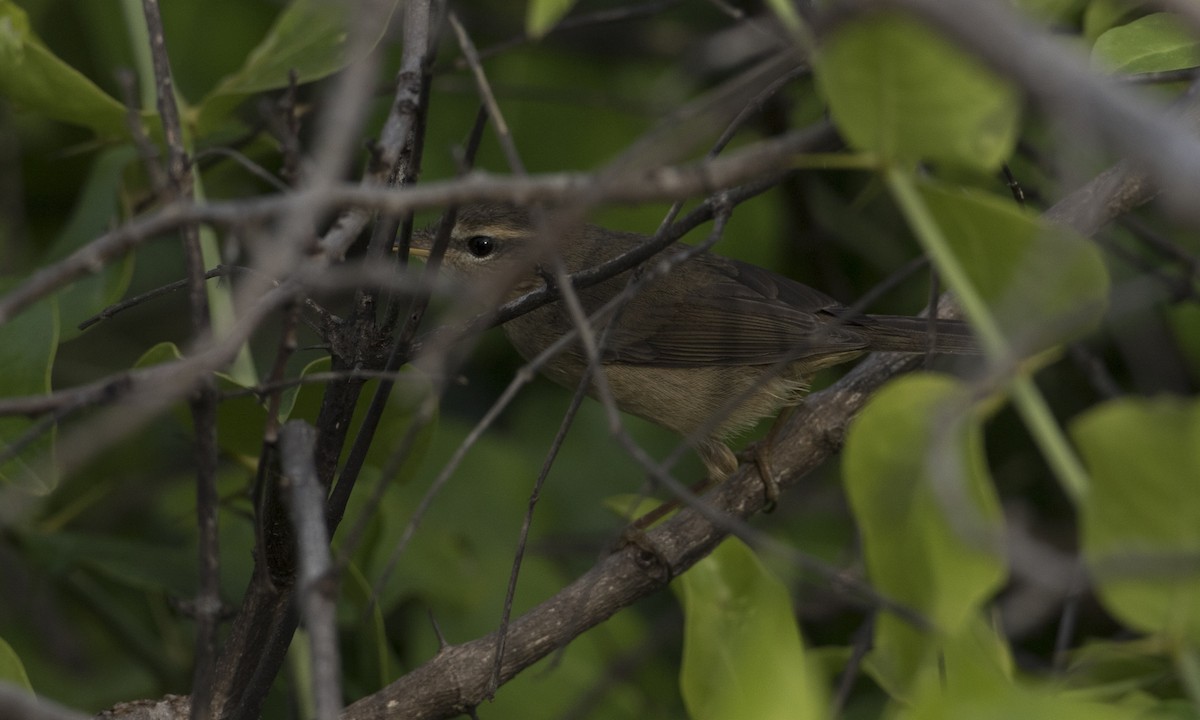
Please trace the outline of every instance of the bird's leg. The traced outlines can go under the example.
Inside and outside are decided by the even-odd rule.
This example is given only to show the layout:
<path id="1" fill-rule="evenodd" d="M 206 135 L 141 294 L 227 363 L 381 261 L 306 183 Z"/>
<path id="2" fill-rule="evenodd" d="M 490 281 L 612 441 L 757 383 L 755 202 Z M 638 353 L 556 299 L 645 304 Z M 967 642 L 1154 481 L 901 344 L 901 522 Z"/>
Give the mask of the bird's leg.
<path id="1" fill-rule="evenodd" d="M 696 450 L 707 471 L 705 478 L 691 487 L 690 491 L 693 496 L 698 496 L 717 484 L 726 480 L 735 473 L 739 465 L 739 457 L 723 442 L 715 438 L 709 438 L 697 445 Z M 764 486 L 767 513 L 773 510 L 779 494 L 779 489 L 772 472 L 766 453 L 755 449 L 750 449 L 750 459 L 756 463 Z M 673 499 L 665 502 L 635 520 L 630 527 L 636 534 L 648 528 L 679 507 L 680 499 Z M 774 432 L 764 441 L 768 447 Z M 628 545 L 631 541 L 630 537 L 624 537 L 623 542 Z"/>
<path id="2" fill-rule="evenodd" d="M 755 463 L 764 486 L 764 493 L 766 500 L 765 512 L 773 512 L 781 491 L 769 457 L 769 452 L 782 429 L 793 411 L 793 406 L 789 406 L 782 409 L 772 424 L 765 438 L 750 445 L 738 456 Z"/>
<path id="3" fill-rule="evenodd" d="M 734 453 L 725 443 L 715 439 L 710 439 L 698 446 L 698 451 L 708 470 L 710 478 L 715 482 L 721 482 L 734 474 L 740 464 L 739 455 Z M 756 463 L 763 486 L 766 503 L 764 509 L 767 513 L 773 510 L 779 494 L 779 489 L 770 466 L 766 453 L 761 450 L 766 447 L 756 443 L 744 453 L 749 455 L 748 459 Z"/>

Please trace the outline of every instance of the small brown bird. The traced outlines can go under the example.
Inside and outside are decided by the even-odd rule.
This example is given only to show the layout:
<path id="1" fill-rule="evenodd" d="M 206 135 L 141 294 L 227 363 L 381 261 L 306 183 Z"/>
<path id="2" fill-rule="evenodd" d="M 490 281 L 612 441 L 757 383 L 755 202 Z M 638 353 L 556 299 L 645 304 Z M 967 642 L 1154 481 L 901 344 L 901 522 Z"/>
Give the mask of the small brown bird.
<path id="1" fill-rule="evenodd" d="M 739 462 L 725 442 L 761 419 L 800 402 L 813 373 L 871 351 L 923 353 L 930 349 L 929 321 L 925 318 L 877 315 L 844 316 L 847 308 L 821 292 L 760 267 L 703 252 L 662 276 L 651 280 L 624 306 L 601 351 L 601 361 L 617 407 L 683 435 L 697 450 L 714 480 L 733 474 Z M 529 212 L 519 207 L 483 203 L 460 208 L 443 263 L 450 274 L 477 287 L 490 278 L 518 277 L 505 301 L 543 286 L 539 264 L 543 259 Z M 648 241 L 646 236 L 587 225 L 576 228 L 557 245 L 568 272 L 575 273 L 623 254 Z M 540 353 L 574 326 L 566 309 L 559 300 L 504 323 L 503 328 L 512 345 L 527 361 Z M 574 343 L 543 367 L 542 373 L 554 382 L 572 389 L 578 385 L 588 365 L 582 345 Z M 960 321 L 938 320 L 935 351 L 946 353 L 978 353 L 968 327 Z M 585 312 L 591 315 L 627 286 L 631 271 L 576 292 Z M 412 254 L 427 258 L 436 234 L 436 227 L 413 234 Z M 664 252 L 687 248 L 679 243 Z M 783 360 L 782 370 L 772 367 Z"/>

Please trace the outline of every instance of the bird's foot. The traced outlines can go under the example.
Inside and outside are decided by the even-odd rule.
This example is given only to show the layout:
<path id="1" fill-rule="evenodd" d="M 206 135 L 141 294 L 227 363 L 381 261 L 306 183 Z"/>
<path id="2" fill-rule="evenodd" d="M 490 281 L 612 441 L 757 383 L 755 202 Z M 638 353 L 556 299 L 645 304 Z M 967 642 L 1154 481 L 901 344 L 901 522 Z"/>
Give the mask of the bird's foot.
<path id="1" fill-rule="evenodd" d="M 776 506 L 780 490 L 770 463 L 767 452 L 771 444 L 771 435 L 763 441 L 754 443 L 741 452 L 736 454 L 725 444 L 717 440 L 711 440 L 699 446 L 698 450 L 707 468 L 712 482 L 721 482 L 733 475 L 742 462 L 754 462 L 759 472 L 765 497 L 764 512 L 772 512 Z"/>
<path id="2" fill-rule="evenodd" d="M 764 441 L 754 443 L 738 454 L 739 461 L 748 462 L 753 462 L 757 468 L 763 488 L 765 503 L 763 509 L 763 513 L 770 513 L 775 510 L 781 491 L 769 457 L 769 442 Z"/>

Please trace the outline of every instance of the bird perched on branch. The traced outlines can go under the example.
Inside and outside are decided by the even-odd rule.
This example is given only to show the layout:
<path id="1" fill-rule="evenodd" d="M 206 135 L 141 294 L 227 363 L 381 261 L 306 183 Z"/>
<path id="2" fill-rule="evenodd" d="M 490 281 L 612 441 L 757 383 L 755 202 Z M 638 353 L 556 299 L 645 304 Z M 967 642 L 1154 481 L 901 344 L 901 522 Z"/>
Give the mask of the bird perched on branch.
<path id="1" fill-rule="evenodd" d="M 813 373 L 871 351 L 977 353 L 977 346 L 965 322 L 938 319 L 932 327 L 927 318 L 881 315 L 847 315 L 847 308 L 818 290 L 753 265 L 702 251 L 665 274 L 647 280 L 618 313 L 605 334 L 600 331 L 607 319 L 597 324 L 597 336 L 605 336 L 599 359 L 617 407 L 678 433 L 695 447 L 713 479 L 723 479 L 734 472 L 739 461 L 726 442 L 761 419 L 800 402 Z M 545 285 L 543 265 L 556 247 L 569 274 L 587 269 L 632 251 L 650 238 L 584 224 L 551 243 L 539 240 L 529 211 L 509 205 L 481 204 L 460 208 L 444 255 L 444 270 L 474 287 L 508 283 L 496 300 L 511 300 Z M 529 361 L 575 326 L 562 299 L 505 322 L 502 327 L 514 348 Z M 577 387 L 589 365 L 582 344 L 573 342 L 540 369 L 546 377 L 568 388 Z M 634 270 L 629 270 L 576 292 L 585 314 L 594 314 L 626 287 Z M 413 234 L 411 254 L 428 258 L 436 235 L 436 226 Z M 678 243 L 663 251 L 668 254 L 689 247 Z"/>

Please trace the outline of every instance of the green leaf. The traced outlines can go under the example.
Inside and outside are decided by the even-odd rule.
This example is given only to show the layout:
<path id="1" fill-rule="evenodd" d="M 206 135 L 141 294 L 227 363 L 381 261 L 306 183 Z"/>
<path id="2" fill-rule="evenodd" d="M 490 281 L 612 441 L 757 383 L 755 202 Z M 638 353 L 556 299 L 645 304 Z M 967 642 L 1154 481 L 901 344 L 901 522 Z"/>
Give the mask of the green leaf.
<path id="1" fill-rule="evenodd" d="M 0 398 L 45 394 L 51 390 L 50 375 L 58 342 L 59 325 L 57 303 L 53 298 L 39 302 L 0 327 Z M 0 464 L 0 487 L 10 484 L 34 494 L 45 494 L 57 486 L 57 476 L 53 463 L 54 430 L 42 433 L 15 457 Z M 21 417 L 0 417 L 0 448 L 7 450 L 11 443 L 21 438 L 35 424 L 34 420 Z M 0 296 L 17 284 L 14 279 L 0 279 Z M 35 465 L 25 460 L 33 457 Z"/>
<path id="2" fill-rule="evenodd" d="M 133 368 L 142 368 L 182 359 L 182 353 L 174 343 L 168 342 L 161 342 L 148 349 L 134 364 Z"/>
<path id="3" fill-rule="evenodd" d="M 220 399 L 217 409 L 217 439 L 219 448 L 230 455 L 256 459 L 261 448 L 267 415 L 266 408 L 255 394 L 244 394 L 247 388 L 223 373 L 216 373 L 218 393 L 233 395 Z M 182 359 L 183 355 L 174 343 L 164 342 L 152 347 L 135 363 L 135 367 L 145 367 Z M 174 409 L 177 419 L 190 430 L 193 426 L 191 413 L 184 402 L 179 402 Z"/>
<path id="4" fill-rule="evenodd" d="M 921 187 L 922 196 L 943 231 L 950 246 L 1011 343 L 1025 356 L 1090 331 L 1102 316 L 1108 299 L 1108 277 L 1104 262 L 1094 245 L 1066 228 L 1052 226 L 1014 206 L 1013 202 L 982 193 L 925 183 Z"/>
<path id="5" fill-rule="evenodd" d="M 288 86 L 293 71 L 298 83 L 310 82 L 330 75 L 358 58 L 348 57 L 351 23 L 357 10 L 354 4 L 337 0 L 292 0 L 279 15 L 265 37 L 249 55 L 241 68 L 221 81 L 195 109 L 197 134 L 203 136 L 213 132 L 235 107 L 249 95 Z M 386 17 L 379 25 L 377 33 L 361 50 L 368 52 L 378 44 L 388 24 Z M 398 4 L 398 0 L 391 0 L 389 16 Z"/>
<path id="6" fill-rule="evenodd" d="M 1133 73 L 1165 71 L 1200 66 L 1200 43 L 1177 16 L 1169 13 L 1156 13 L 1139 18 L 1127 24 L 1112 28 L 1099 36 L 1093 49 L 1092 63 L 1117 73 Z"/>
<path id="7" fill-rule="evenodd" d="M 1150 691 L 1155 687 L 1171 681 L 1173 671 L 1167 650 L 1159 638 L 1148 637 L 1132 640 L 1093 640 L 1070 652 L 1064 680 L 1070 688 L 1083 690 L 1088 698 L 1100 701 L 1117 701 L 1133 692 Z"/>
<path id="8" fill-rule="evenodd" d="M 1011 155 L 1016 139 L 1019 121 L 1019 96 L 1014 89 L 982 66 L 977 60 L 945 42 L 933 31 L 902 15 L 884 13 L 844 24 L 818 51 L 814 68 L 836 124 L 852 146 L 894 162 L 936 161 L 993 171 Z"/>
<path id="9" fill-rule="evenodd" d="M 299 397 L 307 386 L 311 391 L 304 394 L 305 402 L 298 417 L 306 418 L 311 422 L 316 420 L 318 414 L 323 393 L 323 385 L 309 383 L 296 385 L 281 392 L 280 415 L 281 423 L 291 418 Z M 331 363 L 330 358 L 326 356 L 310 362 L 301 370 L 300 377 L 305 378 L 312 375 L 329 371 Z"/>
<path id="10" fill-rule="evenodd" d="M 733 537 L 723 542 L 713 553 L 681 576 L 672 586 L 680 598 L 685 613 L 684 646 L 680 682 L 685 705 L 692 720 L 723 720 L 734 717 L 796 719 L 826 717 L 827 707 L 822 685 L 808 663 L 788 592 L 745 544 Z"/>
<path id="11" fill-rule="evenodd" d="M 90 128 L 98 134 L 109 136 L 124 134 L 126 110 L 122 104 L 108 95 L 83 75 L 53 54 L 32 32 L 26 13 L 11 0 L 0 0 L 0 93 L 19 107 L 49 118 Z"/>
<path id="12" fill-rule="evenodd" d="M 576 0 L 529 0 L 527 5 L 526 22 L 526 33 L 533 38 L 539 38 L 543 36 L 557 24 L 569 11 L 574 4 Z"/>
<path id="13" fill-rule="evenodd" d="M 1012 664 L 1004 638 L 976 616 L 960 631 L 944 640 L 940 661 L 924 667 L 913 697 L 893 716 L 899 720 L 958 720 L 962 718 L 1020 718 L 1024 720 L 1127 720 L 1144 716 L 1125 708 L 1068 696 L 1057 685 L 1021 681 L 1013 678 Z"/>
<path id="14" fill-rule="evenodd" d="M 0 636 L 0 680 L 14 685 L 32 693 L 33 689 L 21 659 L 4 638 Z"/>
<path id="15" fill-rule="evenodd" d="M 59 260 L 87 244 L 116 224 L 119 217 L 118 203 L 124 171 L 129 164 L 137 159 L 136 150 L 128 145 L 99 152 L 91 168 L 75 205 L 47 255 L 46 262 Z M 81 332 L 76 328 L 80 322 L 96 314 L 121 297 L 128 287 L 133 273 L 134 256 L 131 252 L 117 262 L 105 266 L 95 274 L 77 281 L 57 295 L 64 334 L 60 341 L 72 339 Z"/>
<path id="16" fill-rule="evenodd" d="M 845 449 L 844 478 L 849 501 L 859 526 L 869 581 L 882 595 L 920 614 L 936 630 L 924 632 L 887 611 L 878 616 L 872 661 L 880 682 L 894 694 L 904 696 L 917 671 L 937 656 L 940 634 L 954 635 L 979 613 L 984 602 L 1001 586 L 1006 573 L 1002 549 L 1002 514 L 987 471 L 980 423 L 971 407 L 971 391 L 954 378 L 932 374 L 905 376 L 881 389 L 851 426 Z"/>
<path id="17" fill-rule="evenodd" d="M 384 610 L 373 591 L 371 580 L 355 562 L 351 561 L 346 564 L 346 581 L 342 591 L 348 603 L 354 608 L 366 608 L 365 612 L 356 613 L 358 624 L 355 629 L 361 641 L 356 645 L 360 652 L 358 674 L 362 677 L 372 679 L 379 686 L 388 684 L 394 677 L 392 668 L 401 664 L 388 638 Z M 368 538 L 364 541 L 368 543 L 372 540 Z"/>
<path id="18" fill-rule="evenodd" d="M 1093 42 L 1103 33 L 1117 25 L 1125 18 L 1135 11 L 1146 5 L 1145 0 L 1091 0 L 1084 13 L 1083 27 L 1085 37 Z"/>
<path id="19" fill-rule="evenodd" d="M 964 712 L 963 704 L 976 704 L 988 707 L 1002 707 L 1013 700 L 1018 691 L 1013 682 L 1012 660 L 1005 640 L 975 612 L 960 628 L 940 638 L 937 661 L 924 663 L 917 670 L 907 712 L 901 715 L 905 718 L 949 718 L 957 716 L 956 710 L 965 717 L 973 716 L 971 712 Z M 868 660 L 868 668 L 874 676 L 879 674 L 874 665 L 875 657 Z"/>
<path id="20" fill-rule="evenodd" d="M 195 593 L 195 551 L 182 541 L 177 546 L 158 541 L 137 541 L 97 535 L 59 531 L 51 534 L 30 533 L 22 536 L 23 542 L 27 543 L 31 554 L 45 572 L 58 577 L 69 577 L 82 568 L 125 587 L 151 592 L 164 592 L 182 597 Z"/>
<path id="21" fill-rule="evenodd" d="M 1093 486 L 1081 508 L 1083 553 L 1102 601 L 1113 614 L 1138 630 L 1164 634 L 1174 641 L 1200 645 L 1200 495 L 1195 484 L 1200 475 L 1200 401 L 1166 397 L 1155 399 L 1127 399 L 1110 402 L 1086 413 L 1074 422 L 1071 429 L 1093 478 Z"/>

